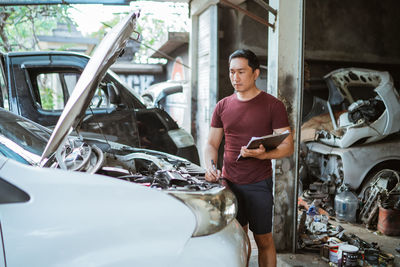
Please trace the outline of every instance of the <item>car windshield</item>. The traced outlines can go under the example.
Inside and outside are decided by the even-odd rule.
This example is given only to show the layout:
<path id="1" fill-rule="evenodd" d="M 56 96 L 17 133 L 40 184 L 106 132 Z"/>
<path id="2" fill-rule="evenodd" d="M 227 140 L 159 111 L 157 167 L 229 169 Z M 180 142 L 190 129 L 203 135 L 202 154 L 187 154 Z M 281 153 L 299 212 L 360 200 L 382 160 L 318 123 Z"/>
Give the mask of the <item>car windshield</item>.
<path id="1" fill-rule="evenodd" d="M 25 159 L 29 158 L 31 163 L 38 161 L 47 144 L 50 134 L 43 128 L 32 122 L 19 117 L 0 108 L 0 144 L 1 142 L 0 151 L 3 155 L 17 159 L 17 155 L 11 155 L 9 151 L 13 151 Z"/>

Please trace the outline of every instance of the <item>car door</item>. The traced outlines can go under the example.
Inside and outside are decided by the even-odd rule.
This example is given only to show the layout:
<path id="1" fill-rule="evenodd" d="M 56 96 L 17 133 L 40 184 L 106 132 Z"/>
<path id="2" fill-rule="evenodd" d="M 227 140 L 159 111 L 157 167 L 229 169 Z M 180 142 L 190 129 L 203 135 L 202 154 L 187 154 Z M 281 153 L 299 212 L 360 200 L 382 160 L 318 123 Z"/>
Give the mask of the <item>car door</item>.
<path id="1" fill-rule="evenodd" d="M 0 216 L 0 235 L 1 239 L 0 246 L 0 267 L 5 267 L 6 265 L 6 261 L 4 251 L 3 239 L 3 235 L 1 227 L 1 213 Z"/>
<path id="2" fill-rule="evenodd" d="M 0 58 L 0 107 L 6 109 L 6 110 L 10 110 L 9 103 L 9 95 L 6 79 L 4 69 L 5 71 L 2 58 Z"/>
<path id="3" fill-rule="evenodd" d="M 87 64 L 79 61 L 72 56 L 62 56 L 58 55 L 46 60 L 40 59 L 26 58 L 26 61 L 18 60 L 18 65 L 23 69 L 24 77 L 23 81 L 19 83 L 20 87 L 17 88 L 18 107 L 21 115 L 50 128 L 55 126 L 81 74 L 83 67 Z M 134 146 L 140 146 L 140 141 L 134 112 L 132 112 L 135 101 L 129 101 L 130 106 L 122 105 L 118 98 L 123 98 L 117 88 L 110 79 L 105 79 L 100 84 L 93 97 L 90 105 L 80 126 L 80 133 L 87 137 L 99 138 Z M 23 90 L 24 85 L 27 89 Z"/>
<path id="4" fill-rule="evenodd" d="M 30 197 L 22 190 L 9 183 L 0 177 L 0 207 L 3 205 L 18 203 L 22 203 L 28 201 Z M 0 263 L 0 267 L 5 267 L 7 266 L 5 250 L 4 244 L 4 240 L 2 222 L 2 214 L 0 208 Z M 7 160 L 5 157 L 0 156 L 0 170 Z M 2 151 L 0 151 L 0 154 L 4 155 Z"/>

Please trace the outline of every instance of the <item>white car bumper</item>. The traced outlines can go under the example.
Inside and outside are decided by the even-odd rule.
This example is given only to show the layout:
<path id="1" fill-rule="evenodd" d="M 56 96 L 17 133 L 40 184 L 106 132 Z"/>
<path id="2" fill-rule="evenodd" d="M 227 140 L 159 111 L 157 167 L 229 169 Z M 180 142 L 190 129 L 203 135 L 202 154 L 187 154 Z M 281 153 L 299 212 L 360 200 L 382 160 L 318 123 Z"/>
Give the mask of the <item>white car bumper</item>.
<path id="1" fill-rule="evenodd" d="M 214 234 L 201 237 L 194 237 L 189 240 L 180 255 L 178 263 L 174 266 L 209 267 L 243 267 L 247 266 L 249 243 L 248 238 L 241 226 L 236 220 L 234 220 L 222 230 Z"/>

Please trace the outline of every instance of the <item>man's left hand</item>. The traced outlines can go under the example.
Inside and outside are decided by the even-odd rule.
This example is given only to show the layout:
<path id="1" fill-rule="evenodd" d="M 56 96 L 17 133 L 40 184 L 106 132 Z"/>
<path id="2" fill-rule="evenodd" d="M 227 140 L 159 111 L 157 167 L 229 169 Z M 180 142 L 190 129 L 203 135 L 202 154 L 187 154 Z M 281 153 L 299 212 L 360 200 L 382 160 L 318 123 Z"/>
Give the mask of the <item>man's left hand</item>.
<path id="1" fill-rule="evenodd" d="M 240 153 L 242 157 L 251 157 L 259 159 L 262 159 L 262 157 L 265 153 L 266 151 L 263 145 L 260 145 L 259 148 L 255 149 L 247 149 L 246 146 L 242 146 L 241 149 Z"/>

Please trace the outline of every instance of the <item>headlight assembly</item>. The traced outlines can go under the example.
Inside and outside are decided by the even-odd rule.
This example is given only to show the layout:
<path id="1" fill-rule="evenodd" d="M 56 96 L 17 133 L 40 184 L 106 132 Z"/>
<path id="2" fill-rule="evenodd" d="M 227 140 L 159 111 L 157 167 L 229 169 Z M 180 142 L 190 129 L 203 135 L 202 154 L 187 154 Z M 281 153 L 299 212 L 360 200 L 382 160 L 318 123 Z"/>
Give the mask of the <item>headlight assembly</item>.
<path id="1" fill-rule="evenodd" d="M 221 230 L 235 218 L 237 210 L 237 204 L 236 199 L 232 192 L 224 187 L 222 188 L 214 188 L 206 193 L 202 192 L 168 192 L 186 204 L 192 210 L 195 215 L 197 223 L 196 228 L 193 234 L 194 237 L 209 235 Z"/>
<path id="2" fill-rule="evenodd" d="M 195 145 L 193 137 L 184 130 L 182 129 L 174 129 L 176 130 L 172 130 L 168 131 L 168 134 L 178 148 L 182 148 L 186 147 Z"/>

